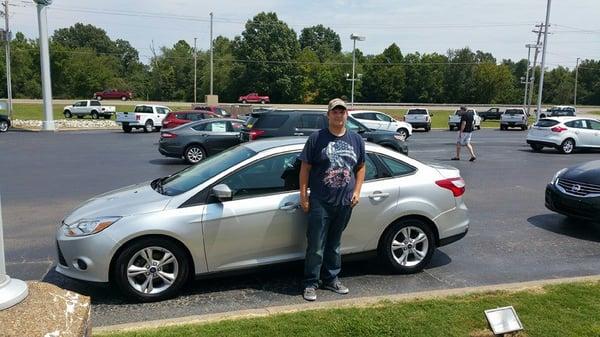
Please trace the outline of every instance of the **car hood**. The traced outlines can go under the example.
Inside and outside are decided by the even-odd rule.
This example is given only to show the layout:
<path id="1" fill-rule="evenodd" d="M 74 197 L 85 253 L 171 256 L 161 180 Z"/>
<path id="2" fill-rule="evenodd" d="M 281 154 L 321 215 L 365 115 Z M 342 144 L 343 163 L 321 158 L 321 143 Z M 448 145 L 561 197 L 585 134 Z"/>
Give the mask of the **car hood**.
<path id="1" fill-rule="evenodd" d="M 157 192 L 150 186 L 150 182 L 140 183 L 99 195 L 85 202 L 69 214 L 64 220 L 65 223 L 69 224 L 82 219 L 86 219 L 104 216 L 128 216 L 149 213 L 163 210 L 171 199 L 171 197 L 163 195 Z"/>
<path id="2" fill-rule="evenodd" d="M 566 172 L 562 174 L 561 178 L 576 181 L 578 182 L 591 184 L 600 185 L 600 160 L 596 160 L 577 165 L 569 168 Z"/>

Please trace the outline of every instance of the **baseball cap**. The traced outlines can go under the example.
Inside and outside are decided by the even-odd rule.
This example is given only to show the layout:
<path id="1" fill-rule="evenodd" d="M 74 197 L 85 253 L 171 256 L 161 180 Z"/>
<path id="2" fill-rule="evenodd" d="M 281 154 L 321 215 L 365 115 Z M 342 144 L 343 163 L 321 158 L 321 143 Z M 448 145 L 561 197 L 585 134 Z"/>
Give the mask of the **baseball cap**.
<path id="1" fill-rule="evenodd" d="M 342 107 L 347 110 L 347 108 L 346 104 L 342 99 L 338 98 L 335 98 L 331 100 L 328 105 L 328 110 L 330 111 L 339 106 Z"/>
<path id="2" fill-rule="evenodd" d="M 467 107 L 463 105 L 461 107 L 460 105 L 460 110 L 467 110 Z"/>

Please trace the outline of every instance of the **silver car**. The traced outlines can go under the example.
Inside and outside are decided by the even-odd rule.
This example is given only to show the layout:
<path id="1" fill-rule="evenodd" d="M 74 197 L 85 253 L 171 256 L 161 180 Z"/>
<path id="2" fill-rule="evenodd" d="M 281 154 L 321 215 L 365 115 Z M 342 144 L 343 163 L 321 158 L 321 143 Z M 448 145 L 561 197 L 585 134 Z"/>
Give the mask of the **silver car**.
<path id="1" fill-rule="evenodd" d="M 299 207 L 298 177 L 299 163 L 298 157 L 306 141 L 304 137 L 270 139 L 244 143 L 172 175 L 100 195 L 84 203 L 67 216 L 57 230 L 58 272 L 76 279 L 97 282 L 113 282 L 127 295 L 139 301 L 152 301 L 174 296 L 186 281 L 196 275 L 226 271 L 303 259 L 305 254 L 306 216 Z M 361 199 L 342 238 L 342 254 L 375 251 L 392 270 L 399 273 L 412 273 L 420 271 L 429 263 L 435 248 L 459 240 L 467 234 L 469 219 L 462 196 L 466 185 L 456 168 L 425 164 L 378 145 L 367 143 L 366 178 L 361 193 Z"/>

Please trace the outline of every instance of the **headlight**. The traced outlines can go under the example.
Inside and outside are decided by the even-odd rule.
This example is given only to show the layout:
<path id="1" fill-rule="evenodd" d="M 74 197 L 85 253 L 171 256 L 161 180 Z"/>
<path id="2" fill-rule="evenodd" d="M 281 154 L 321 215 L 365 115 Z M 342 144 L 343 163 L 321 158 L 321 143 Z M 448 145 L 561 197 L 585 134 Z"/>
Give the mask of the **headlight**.
<path id="1" fill-rule="evenodd" d="M 63 227 L 63 231 L 66 236 L 72 237 L 85 236 L 98 233 L 105 229 L 120 219 L 122 217 L 104 217 L 89 219 L 81 219 L 69 225 L 65 224 Z"/>
<path id="2" fill-rule="evenodd" d="M 562 168 L 564 169 L 559 170 L 554 176 L 551 181 L 551 184 L 555 184 L 558 178 L 566 171 L 567 171 L 567 168 Z"/>

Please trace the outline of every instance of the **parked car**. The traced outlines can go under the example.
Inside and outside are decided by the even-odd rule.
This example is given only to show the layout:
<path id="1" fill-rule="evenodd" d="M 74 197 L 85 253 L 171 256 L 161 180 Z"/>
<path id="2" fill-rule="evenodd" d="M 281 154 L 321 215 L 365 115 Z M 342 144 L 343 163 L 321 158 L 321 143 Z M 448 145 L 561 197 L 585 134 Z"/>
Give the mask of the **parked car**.
<path id="1" fill-rule="evenodd" d="M 211 105 L 197 105 L 192 108 L 195 110 L 203 110 L 212 112 L 218 115 L 223 118 L 232 118 L 232 116 L 229 112 L 222 108 L 217 106 Z"/>
<path id="2" fill-rule="evenodd" d="M 576 116 L 576 110 L 574 107 L 570 106 L 553 106 L 545 112 L 540 113 L 540 118 L 553 117 L 562 117 L 569 116 L 573 117 Z"/>
<path id="3" fill-rule="evenodd" d="M 110 119 L 113 114 L 114 114 L 116 109 L 115 106 L 102 106 L 100 102 L 96 100 L 81 100 L 83 101 L 78 101 L 71 105 L 65 106 L 63 109 L 63 115 L 67 118 L 72 118 L 74 115 L 78 118 L 82 118 L 88 115 L 93 119 L 100 119 L 98 118 Z"/>
<path id="4" fill-rule="evenodd" d="M 395 131 L 405 139 L 406 139 L 412 135 L 412 126 L 408 123 L 402 121 L 398 121 L 388 115 L 377 111 L 355 110 L 347 112 L 353 117 L 369 128 L 373 130 Z"/>
<path id="5" fill-rule="evenodd" d="M 215 154 L 219 153 L 240 143 L 240 133 L 243 124 L 243 120 L 235 119 L 220 119 L 211 118 L 190 123 L 171 129 L 162 131 L 158 149 L 161 154 L 168 157 L 178 158 L 182 158 L 191 164 L 195 164 Z"/>
<path id="6" fill-rule="evenodd" d="M 269 110 L 258 113 L 252 113 L 240 135 L 242 141 L 251 141 L 264 138 L 273 137 L 298 136 L 308 136 L 318 130 L 328 127 L 327 110 Z M 394 132 L 388 131 L 374 131 L 368 128 L 351 116 L 348 116 L 346 127 L 350 130 L 357 132 L 367 141 L 373 142 L 392 149 L 401 153 L 408 154 L 408 149 L 402 136 Z"/>
<path id="7" fill-rule="evenodd" d="M 478 112 L 478 115 L 481 117 L 482 121 L 489 120 L 500 120 L 503 113 L 499 108 L 491 108 L 487 110 L 482 112 Z"/>
<path id="8" fill-rule="evenodd" d="M 137 105 L 133 112 L 117 112 L 116 122 L 121 125 L 124 132 L 128 133 L 135 129 L 143 128 L 144 132 L 159 131 L 162 126 L 162 122 L 166 115 L 171 111 L 168 107 L 159 105 Z"/>
<path id="9" fill-rule="evenodd" d="M 461 111 L 460 110 L 456 110 L 454 114 L 450 115 L 449 114 L 448 121 L 449 130 L 452 131 L 456 128 L 457 130 L 460 126 L 461 117 L 460 115 Z M 474 129 L 480 130 L 481 128 L 481 119 L 478 114 L 476 110 L 472 109 L 468 109 L 467 111 L 469 111 L 473 113 L 474 120 L 473 125 L 473 129 L 476 130 Z"/>
<path id="10" fill-rule="evenodd" d="M 416 108 L 414 109 L 408 109 L 404 117 L 404 121 L 410 124 L 414 128 L 424 128 L 426 132 L 431 130 L 432 116 L 428 111 L 428 109 L 420 108 Z"/>
<path id="11" fill-rule="evenodd" d="M 254 92 L 255 93 L 250 93 L 246 95 L 241 96 L 238 98 L 238 102 L 240 102 L 244 104 L 249 103 L 262 103 L 260 104 L 270 103 L 270 100 L 269 96 L 261 96 Z"/>
<path id="12" fill-rule="evenodd" d="M 519 127 L 523 130 L 527 130 L 528 126 L 528 120 L 526 112 L 523 108 L 512 108 L 506 110 L 502 115 L 500 121 L 500 130 L 507 130 L 511 127 Z"/>
<path id="13" fill-rule="evenodd" d="M 177 295 L 180 288 L 192 277 L 304 259 L 306 246 L 306 215 L 299 209 L 298 158 L 307 137 L 287 137 L 244 143 L 171 175 L 99 195 L 84 203 L 66 216 L 56 231 L 58 262 L 56 271 L 69 277 L 88 282 L 111 282 L 127 295 L 139 301 L 156 301 Z M 428 265 L 436 248 L 459 240 L 465 236 L 469 227 L 468 211 L 463 199 L 465 184 L 458 169 L 439 165 L 428 165 L 372 143 L 366 143 L 366 175 L 359 202 L 343 235 L 341 253 L 346 254 L 377 251 L 381 260 L 392 272 L 402 274 L 419 272 Z"/>
<path id="14" fill-rule="evenodd" d="M 129 100 L 133 98 L 133 93 L 130 91 L 126 91 L 114 89 L 109 89 L 102 91 L 93 93 L 95 94 L 92 96 L 98 100 L 107 99 L 119 99 L 123 101 Z"/>
<path id="15" fill-rule="evenodd" d="M 548 117 L 544 119 L 541 119 L 533 126 L 529 130 L 526 141 L 534 151 L 539 152 L 545 147 L 553 147 L 565 154 L 569 154 L 573 152 L 575 148 L 600 148 L 600 120 L 588 118 L 568 117 Z"/>
<path id="16" fill-rule="evenodd" d="M 595 160 L 560 170 L 555 175 L 546 188 L 545 195 L 545 206 L 549 209 L 556 212 L 571 217 L 596 222 L 600 222 L 600 160 Z"/>
<path id="17" fill-rule="evenodd" d="M 212 118 L 220 118 L 221 116 L 215 113 L 209 111 L 201 110 L 193 110 L 189 111 L 181 111 L 169 112 L 166 116 L 162 121 L 162 129 L 170 129 L 190 122 L 195 121 Z"/>
<path id="18" fill-rule="evenodd" d="M 11 125 L 11 121 L 9 117 L 6 115 L 0 115 L 0 132 L 7 132 Z"/>

